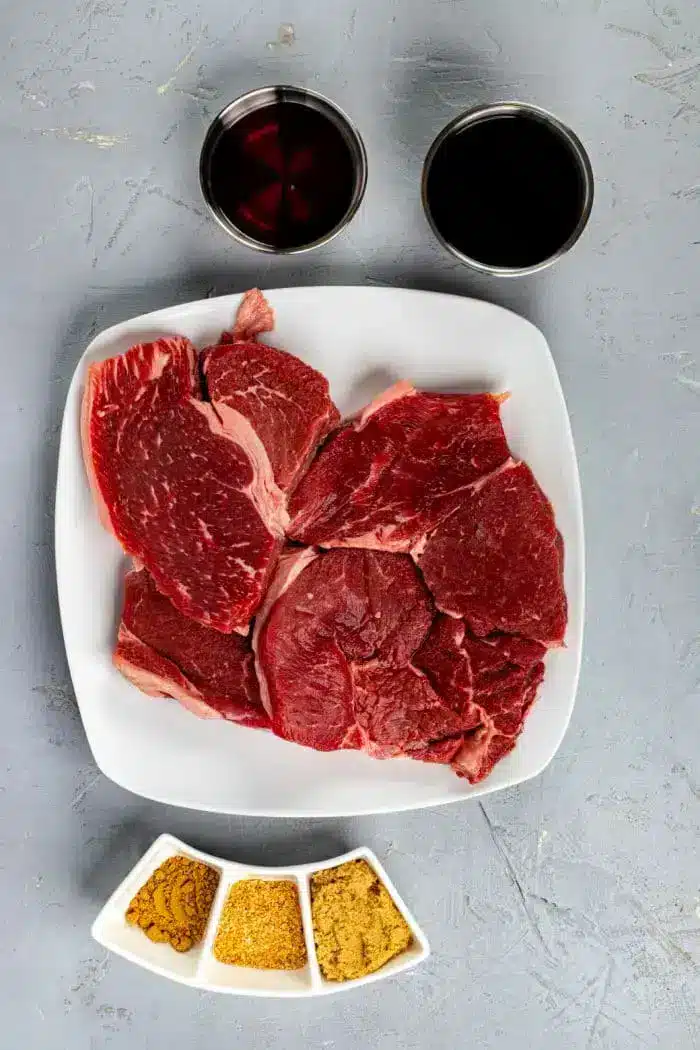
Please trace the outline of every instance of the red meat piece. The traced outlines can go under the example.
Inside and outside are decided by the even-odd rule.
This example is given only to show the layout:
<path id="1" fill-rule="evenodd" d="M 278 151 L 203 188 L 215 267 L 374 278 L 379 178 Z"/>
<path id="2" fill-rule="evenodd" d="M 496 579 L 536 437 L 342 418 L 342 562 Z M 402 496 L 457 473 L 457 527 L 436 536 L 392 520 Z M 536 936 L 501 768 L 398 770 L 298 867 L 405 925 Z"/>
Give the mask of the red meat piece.
<path id="1" fill-rule="evenodd" d="M 409 383 L 401 382 L 377 398 L 355 420 L 345 425 L 327 441 L 295 492 L 290 505 L 292 540 L 328 547 L 361 547 L 378 550 L 408 552 L 423 545 L 427 534 L 460 503 L 471 484 L 505 463 L 509 453 L 499 414 L 500 398 L 490 394 L 448 395 L 417 392 Z"/>
<path id="2" fill-rule="evenodd" d="M 261 702 L 250 640 L 238 634 L 225 634 L 203 626 L 179 613 L 171 602 L 160 593 L 146 569 L 130 571 L 126 576 L 124 602 L 114 659 L 115 666 L 140 690 L 152 696 L 172 697 L 200 717 L 225 719 L 252 727 L 269 728 L 270 722 Z"/>

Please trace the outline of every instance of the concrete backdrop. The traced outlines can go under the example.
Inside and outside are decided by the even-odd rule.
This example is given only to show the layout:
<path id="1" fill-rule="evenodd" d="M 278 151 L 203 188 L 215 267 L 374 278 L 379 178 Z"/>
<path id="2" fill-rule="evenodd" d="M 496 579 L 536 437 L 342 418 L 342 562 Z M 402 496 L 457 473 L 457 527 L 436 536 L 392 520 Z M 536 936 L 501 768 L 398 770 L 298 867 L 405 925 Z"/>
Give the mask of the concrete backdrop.
<path id="1" fill-rule="evenodd" d="M 0 551 L 3 732 L 0 740 L 1 1044 L 9 1050 L 230 1046 L 278 1049 L 473 1046 L 483 1050 L 619 1050 L 698 1047 L 700 972 L 698 641 L 700 166 L 700 7 L 692 0 L 372 0 L 243 0 L 55 0 L 23 5 L 6 0 L 0 7 L 3 270 Z M 69 377 L 86 343 L 101 328 L 149 309 L 247 287 L 330 282 L 396 284 L 482 296 L 515 309 L 542 327 L 553 349 L 571 413 L 582 473 L 588 544 L 588 621 L 581 688 L 573 722 L 558 756 L 539 779 L 485 801 L 422 813 L 352 820 L 280 822 L 199 815 L 140 800 L 107 782 L 92 762 L 71 692 L 57 616 L 52 553 L 52 510 L 59 423 Z M 355 844 L 368 843 L 382 856 L 433 943 L 434 956 L 414 974 L 364 991 L 299 1003 L 221 998 L 188 991 L 105 954 L 89 939 L 89 926 L 101 902 L 153 837 L 164 828 L 214 853 L 266 863 L 323 857 Z M 598 182 L 593 218 L 576 251 L 550 272 L 511 282 L 476 278 L 438 248 L 420 213 L 418 186 L 422 156 L 439 128 L 467 105 L 500 97 L 522 97 L 551 108 L 577 129 L 590 151 Z M 310 85 L 337 100 L 359 123 L 369 151 L 370 180 L 362 213 L 334 244 L 298 259 L 263 258 L 229 241 L 206 216 L 197 185 L 197 153 L 207 122 L 224 103 L 245 89 L 274 81 Z"/>

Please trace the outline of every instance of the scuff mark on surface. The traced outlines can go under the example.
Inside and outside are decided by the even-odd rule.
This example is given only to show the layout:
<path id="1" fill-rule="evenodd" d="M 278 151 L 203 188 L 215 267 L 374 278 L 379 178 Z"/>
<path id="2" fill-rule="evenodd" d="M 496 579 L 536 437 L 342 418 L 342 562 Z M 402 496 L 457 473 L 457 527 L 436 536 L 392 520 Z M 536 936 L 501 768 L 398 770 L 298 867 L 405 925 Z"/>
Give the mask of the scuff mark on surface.
<path id="1" fill-rule="evenodd" d="M 646 909 L 636 898 L 632 898 L 631 903 L 633 908 L 637 913 L 642 922 L 643 928 L 650 940 L 658 945 L 671 964 L 677 970 L 684 970 L 695 975 L 700 974 L 700 966 L 689 952 L 684 949 L 670 934 L 662 929 L 652 912 Z"/>
<path id="2" fill-rule="evenodd" d="M 684 350 L 675 352 L 667 352 L 660 355 L 660 359 L 666 362 L 672 362 L 680 366 L 674 381 L 695 393 L 700 393 L 700 381 L 695 378 L 696 372 L 696 366 L 695 361 L 689 351 Z"/>
<path id="3" fill-rule="evenodd" d="M 295 28 L 293 24 L 289 23 L 283 23 L 278 28 L 276 40 L 266 42 L 266 48 L 269 50 L 275 50 L 279 48 L 291 47 L 296 42 Z"/>
<path id="4" fill-rule="evenodd" d="M 34 129 L 35 132 L 43 136 L 51 135 L 67 139 L 71 141 L 93 145 L 102 150 L 110 149 L 128 142 L 128 135 L 124 134 L 111 135 L 83 128 L 72 129 L 65 127 L 58 128 Z"/>
<path id="5" fill-rule="evenodd" d="M 131 1025 L 133 1018 L 132 1012 L 123 1007 L 115 1007 L 109 1004 L 103 1003 L 96 1008 L 96 1013 L 102 1022 L 101 1026 L 104 1031 L 109 1032 L 119 1032 L 123 1025 Z"/>
<path id="6" fill-rule="evenodd" d="M 677 49 L 666 45 L 653 35 L 634 28 L 620 25 L 613 23 L 606 23 L 605 29 L 613 32 L 618 35 L 641 40 L 647 43 L 662 55 L 669 62 L 675 58 L 678 53 Z"/>
<path id="7" fill-rule="evenodd" d="M 48 711 L 70 716 L 73 721 L 79 721 L 79 714 L 73 691 L 69 681 L 61 680 L 55 670 L 51 668 L 47 675 L 47 681 L 43 684 L 34 686 L 31 691 L 46 698 L 46 707 Z"/>
<path id="8" fill-rule="evenodd" d="M 156 185 L 149 185 L 146 189 L 146 195 L 154 195 L 203 219 L 207 219 L 207 214 L 201 209 L 192 204 L 181 199 L 173 196 L 161 187 Z"/>
<path id="9" fill-rule="evenodd" d="M 681 25 L 680 18 L 676 9 L 668 5 L 664 6 L 663 13 L 659 13 L 655 0 L 645 0 L 646 6 L 664 28 L 670 28 L 672 25 L 677 27 Z M 663 15 L 667 17 L 668 21 L 664 20 Z"/>
<path id="10" fill-rule="evenodd" d="M 478 62 L 478 55 L 471 59 L 457 59 L 449 55 L 443 55 L 436 53 L 421 52 L 412 54 L 392 56 L 391 62 L 401 64 L 418 64 L 428 70 L 434 71 L 449 76 L 454 72 L 464 71 L 467 75 L 455 83 L 455 87 L 462 83 L 481 83 L 480 78 L 469 74 L 474 74 L 475 66 Z M 481 63 L 482 68 L 486 63 Z"/>
<path id="11" fill-rule="evenodd" d="M 176 86 L 172 90 L 195 103 L 201 115 L 207 120 L 210 116 L 210 103 L 219 97 L 221 93 L 220 89 L 212 85 L 205 80 L 206 66 L 200 65 L 197 70 L 194 86 L 190 84 L 182 87 Z"/>
<path id="12" fill-rule="evenodd" d="M 84 189 L 88 191 L 89 197 L 89 206 L 86 230 L 85 244 L 89 245 L 92 239 L 94 230 L 94 188 L 91 179 L 87 176 L 83 176 L 76 185 L 76 191 L 79 192 Z"/>
<path id="13" fill-rule="evenodd" d="M 192 88 L 174 88 L 177 92 L 199 103 L 204 102 L 212 101 L 220 95 L 220 91 L 216 88 L 206 84 L 199 84 Z"/>
<path id="14" fill-rule="evenodd" d="M 93 767 L 80 770 L 77 777 L 78 785 L 70 803 L 72 809 L 78 810 L 81 804 L 87 795 L 98 782 L 102 778 L 102 774 Z"/>
<path id="15" fill-rule="evenodd" d="M 426 65 L 428 60 L 427 53 L 424 52 L 419 54 L 403 55 L 395 55 L 391 56 L 390 61 L 397 64 L 417 64 Z"/>
<path id="16" fill-rule="evenodd" d="M 91 27 L 95 17 L 101 15 L 105 15 L 113 18 L 117 17 L 115 6 L 107 0 L 86 0 L 79 10 L 79 19 L 86 21 Z"/>
<path id="17" fill-rule="evenodd" d="M 347 28 L 345 32 L 345 37 L 348 42 L 355 36 L 357 13 L 357 7 L 354 7 L 351 11 Z"/>
<path id="18" fill-rule="evenodd" d="M 460 94 L 455 98 L 450 98 L 442 91 L 435 86 L 434 93 L 437 99 L 445 106 L 449 108 L 462 110 L 464 107 L 464 97 Z M 451 85 L 452 88 L 458 89 L 463 86 L 478 90 L 485 90 L 489 87 L 487 81 L 483 80 L 471 80 Z"/>
<path id="19" fill-rule="evenodd" d="M 68 94 L 71 99 L 76 99 L 85 91 L 94 93 L 96 90 L 95 84 L 89 80 L 83 80 L 74 85 L 69 89 Z"/>
<path id="20" fill-rule="evenodd" d="M 167 144 L 175 133 L 179 130 L 180 126 L 180 121 L 175 121 L 167 129 L 165 134 L 161 140 L 162 144 Z"/>
<path id="21" fill-rule="evenodd" d="M 139 201 L 148 187 L 148 182 L 156 168 L 152 168 L 144 178 L 138 181 L 127 179 L 124 184 L 132 191 L 125 209 L 113 228 L 106 241 L 104 248 L 104 252 L 110 251 L 118 240 L 124 228 L 132 216 Z M 93 269 L 97 265 L 98 257 L 93 258 Z"/>
<path id="22" fill-rule="evenodd" d="M 671 121 L 674 121 L 680 118 L 687 122 L 694 118 L 700 117 L 700 107 L 686 101 L 671 115 Z"/>
<path id="23" fill-rule="evenodd" d="M 77 997 L 82 1006 L 89 1007 L 94 1004 L 97 989 L 104 979 L 107 973 L 109 962 L 109 952 L 105 951 L 101 957 L 90 957 L 80 962 L 74 983 L 70 988 L 70 992 Z M 64 1000 L 67 1012 L 74 1006 L 71 997 Z"/>
<path id="24" fill-rule="evenodd" d="M 695 185 L 677 190 L 677 191 L 672 192 L 671 197 L 678 199 L 688 199 L 692 200 L 700 198 L 700 184 L 695 184 Z"/>
<path id="25" fill-rule="evenodd" d="M 682 763 L 678 762 L 671 767 L 672 773 L 681 777 L 687 785 L 691 793 L 696 799 L 700 800 L 700 786 L 692 778 L 687 768 Z"/>
<path id="26" fill-rule="evenodd" d="M 584 1022 L 591 1005 L 593 1005 L 594 1014 L 587 1028 L 587 1041 L 584 1047 L 588 1050 L 592 1045 L 599 1019 L 603 1014 L 603 1009 L 609 990 L 614 963 L 610 959 L 600 971 L 587 981 L 581 991 L 573 997 L 568 997 L 568 1001 L 554 1016 L 548 1028 L 558 1028 L 562 1026 L 558 1023 L 566 1018 L 569 1023 L 580 1025 Z"/>
<path id="27" fill-rule="evenodd" d="M 41 97 L 38 93 L 30 91 L 24 91 L 22 97 L 23 100 L 29 101 L 41 109 L 46 108 L 48 103 L 46 97 Z"/>
<path id="28" fill-rule="evenodd" d="M 692 363 L 692 359 L 689 351 L 685 350 L 679 351 L 667 351 L 660 354 L 660 360 L 667 362 L 683 362 L 683 368 L 689 367 Z"/>
<path id="29" fill-rule="evenodd" d="M 196 43 L 191 47 L 187 53 L 176 66 L 171 76 L 164 82 L 157 86 L 156 90 L 158 95 L 162 96 L 168 92 L 174 85 L 180 72 L 192 59 L 201 42 L 201 35 Z"/>
<path id="30" fill-rule="evenodd" d="M 501 44 L 498 40 L 488 28 L 484 28 L 484 34 L 487 38 L 494 46 L 496 50 L 495 55 L 496 57 L 501 55 L 503 51 L 503 48 Z"/>
<path id="31" fill-rule="evenodd" d="M 656 70 L 649 72 L 641 72 L 634 75 L 633 79 L 637 81 L 679 97 L 683 102 L 687 102 L 687 94 L 695 85 L 700 77 L 700 59 L 685 64 L 682 68 L 671 70 Z"/>
<path id="32" fill-rule="evenodd" d="M 495 828 L 482 802 L 479 802 L 479 807 L 482 813 L 490 835 L 496 848 L 503 859 L 507 874 L 520 900 L 521 905 L 529 926 L 535 935 L 546 955 L 551 959 L 552 954 L 543 937 L 542 932 L 528 904 L 527 895 L 508 853 L 496 833 Z"/>
<path id="33" fill-rule="evenodd" d="M 600 995 L 597 1000 L 595 1008 L 595 1014 L 589 1028 L 585 1050 L 591 1050 L 601 1018 L 605 1020 L 626 1032 L 638 1041 L 639 1045 L 651 1046 L 647 1039 L 611 1013 L 612 1006 L 608 1011 L 604 1009 L 610 991 L 615 962 L 611 959 L 606 970 Z"/>

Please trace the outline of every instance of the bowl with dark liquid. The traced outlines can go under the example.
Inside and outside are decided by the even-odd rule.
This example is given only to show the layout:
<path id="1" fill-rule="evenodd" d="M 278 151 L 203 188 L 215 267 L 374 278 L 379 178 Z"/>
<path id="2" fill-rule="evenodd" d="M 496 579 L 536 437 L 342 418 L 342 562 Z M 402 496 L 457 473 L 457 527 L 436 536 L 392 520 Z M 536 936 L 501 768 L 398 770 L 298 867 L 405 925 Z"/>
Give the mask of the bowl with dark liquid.
<path id="1" fill-rule="evenodd" d="M 214 218 L 224 230 L 239 241 L 261 251 L 288 254 L 302 252 L 328 242 L 348 224 L 362 202 L 367 178 L 367 160 L 362 138 L 347 116 L 334 104 L 317 93 L 291 86 L 276 86 L 253 90 L 227 105 L 213 121 L 205 137 L 200 158 L 200 181 L 203 195 Z"/>
<path id="2" fill-rule="evenodd" d="M 434 141 L 425 160 L 422 179 L 422 199 L 426 217 L 439 241 L 457 258 L 476 269 L 493 275 L 514 276 L 538 272 L 562 257 L 577 242 L 587 223 L 593 203 L 593 172 L 586 151 L 575 133 L 549 112 L 522 102 L 501 102 L 469 110 L 448 124 Z"/>

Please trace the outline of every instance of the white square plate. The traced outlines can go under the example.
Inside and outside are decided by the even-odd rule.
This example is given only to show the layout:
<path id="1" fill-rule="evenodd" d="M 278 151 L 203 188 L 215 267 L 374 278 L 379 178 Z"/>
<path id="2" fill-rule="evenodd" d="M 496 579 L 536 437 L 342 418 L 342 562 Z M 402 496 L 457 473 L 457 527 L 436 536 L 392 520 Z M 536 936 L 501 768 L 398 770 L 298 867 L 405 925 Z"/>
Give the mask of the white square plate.
<path id="1" fill-rule="evenodd" d="M 577 464 L 568 415 L 554 364 L 543 334 L 526 320 L 491 304 L 455 296 L 390 288 L 308 287 L 278 290 L 267 293 L 276 313 L 276 330 L 269 340 L 295 353 L 328 376 L 333 396 L 342 413 L 351 413 L 399 378 L 410 379 L 419 387 L 441 391 L 510 391 L 501 415 L 513 453 L 527 460 L 553 505 L 565 546 L 565 585 L 570 609 L 566 648 L 548 653 L 546 678 L 515 750 L 481 783 L 473 787 L 444 767 L 401 759 L 378 761 L 356 752 L 320 753 L 223 721 L 198 720 L 177 703 L 144 697 L 112 667 L 111 656 L 119 617 L 124 557 L 116 541 L 101 528 L 90 494 L 82 460 L 79 427 L 80 405 L 87 363 L 125 351 L 133 343 L 167 334 L 183 334 L 201 347 L 215 341 L 232 322 L 240 297 L 235 295 L 191 303 L 148 314 L 105 330 L 90 344 L 77 367 L 68 395 L 61 438 L 56 499 L 56 562 L 62 625 L 71 675 L 90 746 L 101 770 L 118 784 L 138 794 L 167 803 L 219 812 L 276 816 L 335 816 L 404 810 L 456 801 L 501 789 L 535 776 L 549 763 L 558 748 L 572 714 L 580 665 L 584 604 L 584 555 L 582 509 Z"/>
<path id="2" fill-rule="evenodd" d="M 373 852 L 362 847 L 322 863 L 280 868 L 259 868 L 224 860 L 197 850 L 165 833 L 159 837 L 112 894 L 93 924 L 92 935 L 104 947 L 157 974 L 200 989 L 229 994 L 290 998 L 322 995 L 349 989 L 395 975 L 416 966 L 431 954 L 428 941 Z M 358 859 L 365 860 L 383 883 L 411 930 L 413 938 L 408 948 L 377 971 L 364 977 L 341 982 L 329 981 L 323 977 L 316 957 L 311 910 L 310 878 L 316 872 Z M 229 891 L 234 882 L 251 877 L 258 879 L 289 880 L 297 885 L 308 959 L 304 969 L 292 971 L 263 970 L 224 964 L 216 959 L 212 951 L 219 920 Z M 178 953 L 168 944 L 152 942 L 140 929 L 125 922 L 125 913 L 133 897 L 162 863 L 178 853 L 203 862 L 220 871 L 220 880 L 202 942 L 186 953 Z"/>

